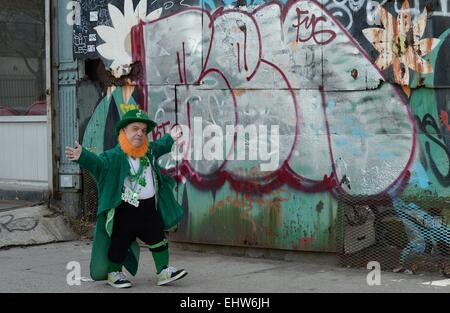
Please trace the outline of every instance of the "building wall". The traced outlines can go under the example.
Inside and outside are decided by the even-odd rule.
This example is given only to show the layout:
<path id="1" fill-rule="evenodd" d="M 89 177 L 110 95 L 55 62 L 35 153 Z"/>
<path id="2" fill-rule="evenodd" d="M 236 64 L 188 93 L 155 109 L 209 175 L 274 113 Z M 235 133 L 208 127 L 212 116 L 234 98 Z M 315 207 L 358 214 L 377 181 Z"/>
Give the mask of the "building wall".
<path id="1" fill-rule="evenodd" d="M 49 134 L 51 114 L 47 115 L 47 108 L 50 104 L 50 97 L 46 94 L 46 81 L 51 78 L 46 74 L 46 66 L 50 61 L 46 54 L 50 50 L 46 43 L 46 27 L 48 21 L 46 11 L 46 1 L 2 1 L 0 13 L 0 148 L 0 199 L 23 199 L 35 201 L 46 199 L 51 191 L 51 177 L 49 177 L 51 154 L 49 152 L 52 141 Z"/>
<path id="2" fill-rule="evenodd" d="M 448 54 L 450 13 L 447 1 L 334 1 L 330 0 L 277 2 L 198 1 L 99 1 L 79 2 L 78 24 L 74 26 L 73 51 L 76 58 L 83 59 L 100 57 L 112 74 L 99 99 L 92 99 L 96 104 L 91 116 L 79 123 L 86 123 L 82 144 L 98 154 L 116 144 L 112 127 L 123 113 L 139 104 L 158 124 L 151 137 L 157 139 L 177 124 L 191 127 L 192 135 L 184 144 L 209 143 L 210 155 L 192 156 L 177 163 L 166 156 L 160 160 L 161 166 L 179 179 L 177 195 L 186 210 L 186 216 L 174 238 L 180 241 L 315 251 L 337 251 L 339 199 L 361 203 L 383 203 L 393 206 L 415 204 L 412 215 L 428 214 L 438 205 L 445 228 L 449 222 L 450 147 Z M 246 146 L 226 145 L 227 125 L 233 139 L 240 125 L 257 136 L 246 135 Z M 226 159 L 243 150 L 249 150 L 245 160 Z M 208 126 L 224 136 L 220 137 L 202 133 Z M 265 143 L 274 154 L 262 161 Z M 248 160 L 252 152 L 256 152 L 256 160 Z M 421 234 L 407 238 L 413 243 Z M 433 203 L 432 207 L 424 205 L 424 199 Z M 450 236 L 444 236 L 443 240 L 450 243 Z"/>

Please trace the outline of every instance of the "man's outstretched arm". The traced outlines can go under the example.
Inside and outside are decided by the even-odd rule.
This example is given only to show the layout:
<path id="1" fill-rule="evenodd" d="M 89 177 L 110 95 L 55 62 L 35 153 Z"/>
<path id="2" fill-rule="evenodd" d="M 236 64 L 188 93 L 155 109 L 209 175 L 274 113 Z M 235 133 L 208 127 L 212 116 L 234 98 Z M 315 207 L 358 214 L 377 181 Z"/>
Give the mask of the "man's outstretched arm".
<path id="1" fill-rule="evenodd" d="M 68 146 L 66 147 L 65 152 L 66 155 L 69 160 L 76 162 L 83 168 L 87 169 L 95 178 L 98 181 L 101 175 L 108 167 L 108 161 L 105 157 L 99 156 L 91 152 L 84 148 L 77 142 L 75 144 L 75 148 Z"/>
<path id="2" fill-rule="evenodd" d="M 180 127 L 176 126 L 171 129 L 170 133 L 168 133 L 163 136 L 159 139 L 155 141 L 150 143 L 151 148 L 156 159 L 165 154 L 170 152 L 175 140 L 176 140 L 181 137 L 182 133 Z"/>

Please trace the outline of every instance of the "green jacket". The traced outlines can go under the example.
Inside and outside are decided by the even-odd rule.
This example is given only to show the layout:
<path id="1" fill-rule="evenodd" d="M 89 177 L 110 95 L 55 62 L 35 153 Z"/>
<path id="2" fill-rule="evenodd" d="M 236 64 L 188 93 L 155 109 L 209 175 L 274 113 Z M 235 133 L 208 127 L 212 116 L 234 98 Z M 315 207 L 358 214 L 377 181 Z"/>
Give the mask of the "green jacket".
<path id="1" fill-rule="evenodd" d="M 97 182 L 98 196 L 98 201 L 97 220 L 94 231 L 94 236 L 91 256 L 90 271 L 92 279 L 97 280 L 103 280 L 107 279 L 109 260 L 107 255 L 110 245 L 110 236 L 112 232 L 115 208 L 121 204 L 121 196 L 125 179 L 131 169 L 126 155 L 121 149 L 119 145 L 115 147 L 97 155 L 83 148 L 80 157 L 77 161 L 81 167 L 87 169 L 93 176 Z M 171 151 L 171 148 L 174 142 L 171 135 L 167 134 L 158 140 L 149 144 L 149 149 L 147 153 L 152 169 L 156 194 L 157 208 L 160 200 L 165 200 L 161 203 L 171 203 L 171 205 L 178 205 L 172 193 L 166 190 L 171 190 L 175 184 L 171 177 L 161 174 L 156 162 L 159 157 Z M 137 272 L 140 248 L 135 240 L 131 245 L 127 256 L 124 263 L 125 268 L 134 276 Z M 162 189 L 167 191 L 161 194 Z"/>

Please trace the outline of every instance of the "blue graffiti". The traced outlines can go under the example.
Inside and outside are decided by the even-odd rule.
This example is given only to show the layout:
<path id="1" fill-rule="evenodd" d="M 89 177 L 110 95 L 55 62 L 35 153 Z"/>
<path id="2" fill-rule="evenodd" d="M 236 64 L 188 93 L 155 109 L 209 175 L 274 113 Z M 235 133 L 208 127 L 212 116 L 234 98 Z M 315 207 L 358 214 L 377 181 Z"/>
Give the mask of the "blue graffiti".
<path id="1" fill-rule="evenodd" d="M 343 119 L 345 125 L 349 128 L 350 128 L 352 136 L 354 137 L 358 137 L 361 139 L 365 139 L 369 137 L 367 132 L 364 129 L 364 125 L 358 120 L 353 117 L 348 116 L 344 116 Z"/>
<path id="2" fill-rule="evenodd" d="M 335 143 L 337 147 L 341 147 L 346 145 L 349 144 L 348 140 L 343 138 L 336 138 L 335 140 L 334 138 L 334 143 Z"/>
<path id="3" fill-rule="evenodd" d="M 199 2 L 199 6 L 204 9 L 210 9 L 211 11 L 216 9 L 216 6 L 214 0 L 200 0 Z"/>
<path id="4" fill-rule="evenodd" d="M 333 113 L 333 111 L 336 106 L 335 102 L 333 101 L 335 100 L 330 99 L 328 102 L 327 106 L 328 112 L 329 113 Z"/>
<path id="5" fill-rule="evenodd" d="M 420 207 L 413 203 L 406 203 L 397 197 L 393 197 L 393 205 L 396 212 L 397 216 L 401 218 L 406 227 L 414 234 L 414 239 L 401 251 L 400 261 L 402 266 L 411 255 L 421 253 L 425 253 L 436 254 L 440 252 L 436 249 L 438 243 L 448 246 L 450 245 L 450 227 L 443 221 L 439 218 L 431 215 L 422 210 Z"/>
<path id="6" fill-rule="evenodd" d="M 411 183 L 416 184 L 417 184 L 420 188 L 425 189 L 429 187 L 429 182 L 428 177 L 426 171 L 422 165 L 423 164 L 417 163 L 413 171 L 413 173 L 411 179 Z"/>

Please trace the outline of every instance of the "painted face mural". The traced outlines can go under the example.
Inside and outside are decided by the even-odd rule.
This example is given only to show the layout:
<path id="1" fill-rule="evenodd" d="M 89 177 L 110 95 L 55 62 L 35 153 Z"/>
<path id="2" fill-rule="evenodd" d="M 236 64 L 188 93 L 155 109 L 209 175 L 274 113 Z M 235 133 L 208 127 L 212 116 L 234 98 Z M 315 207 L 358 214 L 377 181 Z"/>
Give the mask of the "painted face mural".
<path id="1" fill-rule="evenodd" d="M 162 5 L 155 2 L 125 0 L 105 2 L 95 8 L 85 7 L 83 13 L 96 9 L 105 20 L 92 29 L 97 35 L 96 51 L 116 78 L 128 75 L 132 66 L 139 66 L 141 70 L 127 86 L 111 86 L 99 103 L 85 133 L 85 144 L 99 152 L 112 146 L 108 125 L 139 103 L 158 124 L 151 136 L 155 141 L 177 124 L 188 129 L 179 147 L 183 157 L 176 162 L 167 155 L 159 163 L 180 180 L 179 197 L 189 210 L 189 224 L 185 235 L 194 241 L 201 241 L 201 233 L 211 233 L 210 242 L 241 243 L 281 248 L 335 251 L 337 197 L 344 195 L 350 197 L 388 198 L 393 201 L 403 194 L 435 193 L 442 197 L 449 197 L 450 167 L 447 91 L 432 89 L 437 86 L 449 87 L 448 74 L 442 74 L 442 64 L 438 62 L 448 54 L 441 47 L 448 39 L 447 6 L 431 9 L 418 1 L 320 1 L 256 2 L 243 4 L 213 1 L 171 1 Z M 234 224 L 230 229 L 239 235 L 229 235 L 220 217 L 204 219 L 207 214 L 227 216 Z M 443 22 L 427 29 L 430 20 Z M 83 36 L 82 30 L 75 36 Z"/>

